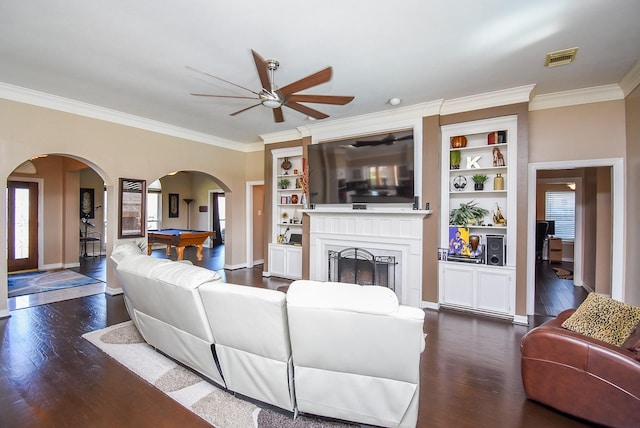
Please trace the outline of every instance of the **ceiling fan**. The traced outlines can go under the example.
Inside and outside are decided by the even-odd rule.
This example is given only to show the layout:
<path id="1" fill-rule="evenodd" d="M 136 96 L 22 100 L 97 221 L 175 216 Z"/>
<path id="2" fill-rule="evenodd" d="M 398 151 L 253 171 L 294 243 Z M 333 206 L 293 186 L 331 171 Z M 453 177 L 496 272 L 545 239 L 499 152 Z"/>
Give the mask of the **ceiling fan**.
<path id="1" fill-rule="evenodd" d="M 380 139 L 376 140 L 367 140 L 357 141 L 351 145 L 357 147 L 367 146 L 390 145 L 395 143 L 395 142 L 413 139 L 413 133 L 408 134 L 403 136 L 397 136 L 392 133 L 390 133 Z"/>
<path id="2" fill-rule="evenodd" d="M 354 96 L 345 96 L 297 94 L 297 92 L 328 82 L 332 76 L 332 68 L 328 67 L 280 88 L 275 84 L 274 75 L 279 66 L 279 61 L 271 59 L 265 60 L 256 51 L 252 50 L 254 60 L 262 88 L 259 92 L 255 91 L 202 71 L 187 67 L 192 70 L 253 93 L 256 97 L 242 96 L 234 96 L 194 93 L 190 94 L 195 96 L 225 98 L 237 98 L 258 100 L 258 103 L 230 114 L 233 116 L 260 105 L 271 108 L 273 112 L 274 121 L 279 123 L 284 121 L 282 106 L 288 107 L 315 119 L 323 119 L 330 116 L 300 103 L 317 103 L 324 104 L 345 105 L 353 100 Z"/>

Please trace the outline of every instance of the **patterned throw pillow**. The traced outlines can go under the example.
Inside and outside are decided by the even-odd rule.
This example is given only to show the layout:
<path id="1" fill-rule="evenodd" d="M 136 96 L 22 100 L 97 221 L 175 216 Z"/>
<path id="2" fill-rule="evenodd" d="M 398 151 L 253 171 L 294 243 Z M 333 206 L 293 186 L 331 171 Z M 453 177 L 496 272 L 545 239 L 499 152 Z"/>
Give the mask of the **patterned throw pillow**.
<path id="1" fill-rule="evenodd" d="M 586 299 L 570 317 L 562 323 L 562 327 L 567 329 L 617 346 L 621 346 L 633 331 L 640 321 L 640 308 L 629 305 L 595 293 L 589 293 Z"/>

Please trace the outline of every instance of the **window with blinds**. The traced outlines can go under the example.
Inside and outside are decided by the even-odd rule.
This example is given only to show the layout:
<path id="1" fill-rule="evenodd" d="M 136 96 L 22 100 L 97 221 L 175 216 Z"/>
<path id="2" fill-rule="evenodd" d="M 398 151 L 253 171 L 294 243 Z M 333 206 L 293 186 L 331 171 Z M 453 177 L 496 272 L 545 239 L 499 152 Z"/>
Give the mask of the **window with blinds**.
<path id="1" fill-rule="evenodd" d="M 545 220 L 555 220 L 555 236 L 568 240 L 574 240 L 575 236 L 575 193 L 572 191 L 549 191 L 545 193 Z"/>

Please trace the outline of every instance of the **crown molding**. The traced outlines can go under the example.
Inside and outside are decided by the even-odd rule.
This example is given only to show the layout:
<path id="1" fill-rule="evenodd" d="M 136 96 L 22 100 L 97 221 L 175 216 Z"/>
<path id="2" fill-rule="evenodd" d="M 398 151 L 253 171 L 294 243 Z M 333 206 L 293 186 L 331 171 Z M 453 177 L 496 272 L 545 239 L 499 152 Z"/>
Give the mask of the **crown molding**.
<path id="1" fill-rule="evenodd" d="M 624 94 L 625 99 L 636 87 L 640 86 L 640 60 L 638 60 L 633 66 L 630 71 L 626 74 L 620 82 L 620 86 Z"/>
<path id="2" fill-rule="evenodd" d="M 328 121 L 314 122 L 299 127 L 295 130 L 261 135 L 265 144 L 274 143 L 302 138 L 310 135 L 320 139 L 337 135 L 345 135 L 358 134 L 367 130 L 388 130 L 404 126 L 428 116 L 438 115 L 442 104 L 442 100 L 435 101 L 396 108 L 359 116 Z"/>
<path id="3" fill-rule="evenodd" d="M 289 130 L 273 133 L 263 134 L 259 134 L 264 144 L 269 144 L 302 139 L 304 134 L 298 129 Z"/>
<path id="4" fill-rule="evenodd" d="M 535 96 L 529 105 L 529 111 L 571 106 L 592 103 L 619 100 L 624 99 L 624 94 L 619 84 L 612 84 L 595 87 L 545 94 Z"/>
<path id="5" fill-rule="evenodd" d="M 262 144 L 258 142 L 247 145 L 224 139 L 208 134 L 199 132 L 134 115 L 129 114 L 106 108 L 17 86 L 0 82 L 0 98 L 55 110 L 118 124 L 176 137 L 233 150 L 244 152 L 264 150 Z"/>
<path id="6" fill-rule="evenodd" d="M 439 115 L 445 115 L 495 107 L 525 102 L 530 102 L 535 86 L 534 84 L 531 84 L 518 87 L 463 97 L 444 101 Z"/>

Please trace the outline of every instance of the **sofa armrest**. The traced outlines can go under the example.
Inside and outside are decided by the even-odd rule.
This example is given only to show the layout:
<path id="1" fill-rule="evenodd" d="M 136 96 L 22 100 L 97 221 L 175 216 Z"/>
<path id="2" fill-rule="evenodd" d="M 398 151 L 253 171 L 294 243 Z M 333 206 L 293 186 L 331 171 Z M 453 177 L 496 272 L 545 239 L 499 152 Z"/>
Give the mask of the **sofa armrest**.
<path id="1" fill-rule="evenodd" d="M 640 362 L 636 360 L 632 352 L 622 347 L 613 345 L 591 337 L 565 329 L 560 325 L 576 310 L 566 310 L 557 317 L 530 331 L 522 338 L 521 345 L 522 357 L 564 365 L 583 371 L 613 384 L 619 388 L 640 399 Z"/>

